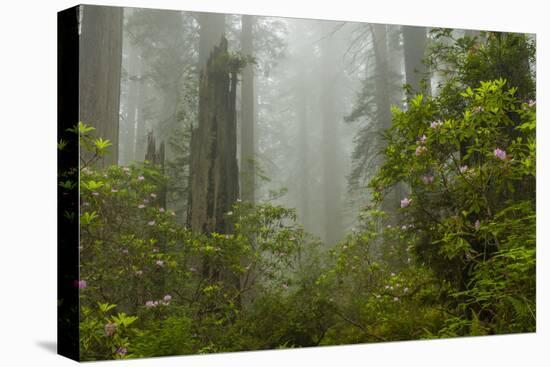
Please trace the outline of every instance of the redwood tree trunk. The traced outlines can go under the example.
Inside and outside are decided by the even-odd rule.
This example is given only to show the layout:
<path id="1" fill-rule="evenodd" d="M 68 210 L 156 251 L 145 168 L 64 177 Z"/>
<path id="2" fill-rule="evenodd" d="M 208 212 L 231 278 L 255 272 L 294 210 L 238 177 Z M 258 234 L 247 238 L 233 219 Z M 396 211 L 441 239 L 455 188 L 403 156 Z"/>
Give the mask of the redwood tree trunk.
<path id="1" fill-rule="evenodd" d="M 188 220 L 190 228 L 195 231 L 209 234 L 213 232 L 224 233 L 230 233 L 231 229 L 225 220 L 225 214 L 230 211 L 239 194 L 238 169 L 236 154 L 236 97 L 237 75 L 236 71 L 230 71 L 219 65 L 219 61 L 227 52 L 227 40 L 222 38 L 220 45 L 214 48 L 206 65 L 201 74 L 199 88 L 199 124 L 192 132 L 191 149 L 190 202 Z"/>
<path id="2" fill-rule="evenodd" d="M 253 203 L 255 200 L 255 164 L 254 160 L 255 150 L 255 123 L 254 119 L 255 115 L 254 74 L 253 64 L 248 64 L 243 70 L 242 74 L 241 97 L 241 180 L 241 199 Z M 242 33 L 241 37 L 242 51 L 243 55 L 253 56 L 253 36 L 252 32 L 253 26 L 253 17 L 249 15 L 242 15 Z"/>
<path id="3" fill-rule="evenodd" d="M 425 27 L 407 26 L 403 26 L 404 52 L 405 64 L 406 82 L 411 88 L 413 93 L 422 92 L 421 83 L 422 79 L 425 78 L 427 83 L 425 93 L 431 95 L 430 79 L 427 74 L 427 68 L 422 62 L 425 53 L 427 40 L 426 35 L 427 31 Z"/>
<path id="4" fill-rule="evenodd" d="M 391 127 L 392 122 L 391 107 L 391 87 L 390 62 L 388 44 L 388 29 L 386 25 L 376 24 L 373 27 L 373 33 L 375 64 L 375 97 L 377 129 L 377 133 L 382 135 L 385 130 Z M 382 210 L 388 213 L 395 213 L 398 207 L 397 204 L 401 194 L 401 191 L 397 185 L 388 194 L 382 203 Z M 377 151 L 381 151 L 386 148 L 386 143 L 383 139 L 379 139 Z M 382 155 L 378 156 L 376 165 L 377 169 L 384 164 Z M 390 218 L 395 217 L 390 214 Z"/>
<path id="5" fill-rule="evenodd" d="M 198 18 L 200 26 L 199 37 L 199 72 L 203 69 L 209 58 L 214 47 L 219 44 L 225 32 L 225 15 L 216 13 L 199 13 Z"/>
<path id="6" fill-rule="evenodd" d="M 119 163 L 122 165 L 128 165 L 134 161 L 136 132 L 136 121 L 138 105 L 139 73 L 139 66 L 140 62 L 136 47 L 129 45 L 130 52 L 128 58 L 128 85 L 127 104 L 126 108 L 127 112 L 125 121 L 121 121 L 119 134 L 120 136 L 120 141 L 124 142 L 124 146 L 120 146 L 119 153 Z"/>
<path id="7" fill-rule="evenodd" d="M 80 40 L 80 102 L 80 120 L 89 125 L 95 127 L 95 135 L 104 139 L 109 139 L 112 144 L 110 151 L 97 165 L 101 167 L 117 164 L 118 160 L 119 117 L 122 50 L 123 8 L 101 6 L 83 5 L 81 24 L 82 24 Z"/>
<path id="8" fill-rule="evenodd" d="M 338 56 L 339 52 L 334 35 L 330 35 L 321 42 L 322 69 L 325 74 L 322 83 L 321 101 L 322 117 L 322 180 L 324 220 L 324 241 L 331 246 L 341 239 L 343 230 L 341 201 L 342 191 L 342 156 L 339 127 L 342 120 L 341 103 L 341 76 L 338 69 Z M 328 34 L 332 31 L 332 27 L 326 27 L 322 30 Z"/>

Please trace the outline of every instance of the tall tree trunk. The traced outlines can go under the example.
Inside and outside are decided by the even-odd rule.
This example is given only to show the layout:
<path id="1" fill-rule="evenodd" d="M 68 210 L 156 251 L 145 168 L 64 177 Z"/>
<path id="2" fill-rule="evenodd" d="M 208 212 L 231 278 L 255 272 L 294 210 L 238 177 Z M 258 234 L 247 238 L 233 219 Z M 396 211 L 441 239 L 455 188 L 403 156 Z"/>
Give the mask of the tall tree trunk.
<path id="1" fill-rule="evenodd" d="M 338 52 L 333 34 L 328 35 L 321 43 L 322 69 L 324 74 L 321 91 L 322 127 L 322 185 L 324 205 L 324 241 L 330 245 L 336 243 L 342 237 L 342 210 L 341 206 L 342 186 L 341 177 L 343 176 L 341 170 L 342 165 L 339 126 L 342 120 L 341 116 L 339 96 L 341 95 L 340 89 L 341 77 L 338 72 Z M 333 31 L 332 27 L 325 27 L 323 31 L 327 33 Z"/>
<path id="2" fill-rule="evenodd" d="M 207 63 L 215 58 L 214 51 L 217 45 L 223 46 L 225 26 L 225 15 L 213 13 L 198 13 L 197 18 L 200 26 L 199 35 L 199 53 L 198 61 L 199 83 L 199 114 L 197 124 L 191 131 L 189 179 L 188 192 L 187 223 L 192 229 L 201 232 L 209 233 L 212 229 L 212 223 L 206 223 L 206 218 L 213 216 L 213 208 L 207 208 L 208 192 L 207 183 L 210 174 L 208 168 L 211 164 L 206 156 L 199 156 L 206 147 L 201 147 L 202 144 L 215 145 L 211 140 L 217 139 L 215 127 L 212 121 L 208 121 L 206 106 L 215 102 L 208 100 L 207 85 L 209 71 L 206 70 Z M 209 157 L 217 153 L 215 152 L 208 152 Z M 209 211 L 207 216 L 206 209 Z M 209 126 L 200 126 L 205 124 Z M 216 54 L 220 53 L 219 49 Z M 211 187 L 211 182 L 208 183 Z"/>
<path id="3" fill-rule="evenodd" d="M 121 123 L 120 134 L 120 141 L 122 141 L 119 160 L 119 164 L 124 165 L 129 165 L 135 158 L 136 117 L 137 117 L 139 85 L 139 64 L 140 62 L 136 47 L 129 45 L 128 68 L 128 79 L 127 83 L 128 87 L 126 109 L 127 110 L 126 119 Z"/>
<path id="4" fill-rule="evenodd" d="M 231 210 L 233 203 L 237 200 L 239 191 L 237 158 L 236 157 L 236 97 L 237 75 L 236 71 L 228 71 L 219 65 L 219 61 L 227 51 L 227 40 L 223 37 L 220 45 L 214 49 L 201 75 L 199 87 L 199 123 L 192 133 L 191 147 L 190 204 L 188 219 L 191 230 L 208 234 L 213 232 L 224 233 L 230 233 L 231 229 L 225 220 L 226 213 Z"/>
<path id="5" fill-rule="evenodd" d="M 133 157 L 133 161 L 140 161 L 146 153 L 147 131 L 146 110 L 149 88 L 147 79 L 142 76 L 145 74 L 145 68 L 143 59 L 140 58 L 139 63 L 139 78 L 137 94 L 137 101 L 135 131 Z"/>
<path id="6" fill-rule="evenodd" d="M 239 192 L 237 153 L 236 114 L 236 102 L 237 70 L 231 70 L 220 60 L 227 55 L 227 40 L 223 37 L 219 46 L 215 47 L 201 75 L 199 86 L 199 125 L 192 131 L 191 146 L 191 153 L 190 198 L 188 220 L 189 226 L 193 231 L 209 234 L 214 232 L 227 234 L 232 232 L 232 227 L 226 220 L 226 215 L 238 198 Z M 203 275 L 211 279 L 222 279 L 238 287 L 240 282 L 238 276 L 233 275 L 225 269 L 214 268 L 208 261 L 204 259 L 202 266 Z"/>
<path id="7" fill-rule="evenodd" d="M 213 13 L 199 13 L 198 16 L 200 26 L 199 37 L 199 71 L 203 69 L 207 62 L 214 47 L 220 44 L 221 39 L 225 32 L 225 14 Z"/>
<path id="8" fill-rule="evenodd" d="M 425 94 L 431 95 L 430 77 L 427 74 L 427 69 L 421 60 L 423 60 L 426 48 L 427 39 L 426 35 L 427 31 L 425 27 L 407 26 L 403 26 L 402 28 L 404 43 L 404 54 L 405 64 L 406 82 L 411 88 L 412 94 L 422 92 L 422 79 L 426 79 L 426 87 Z"/>
<path id="9" fill-rule="evenodd" d="M 255 111 L 254 74 L 253 64 L 248 64 L 244 69 L 242 73 L 241 96 L 241 164 L 240 168 L 241 176 L 241 199 L 253 203 L 255 199 Z M 253 56 L 254 52 L 253 47 L 253 16 L 247 15 L 242 15 L 242 22 L 241 46 L 243 55 Z"/>
<path id="10" fill-rule="evenodd" d="M 309 135 L 309 120 L 308 109 L 309 105 L 306 70 L 304 66 L 302 78 L 298 79 L 302 82 L 297 86 L 298 94 L 296 101 L 297 114 L 299 127 L 298 130 L 298 173 L 299 181 L 298 212 L 301 217 L 301 221 L 307 231 L 310 227 L 310 188 Z"/>
<path id="11" fill-rule="evenodd" d="M 404 97 L 404 92 L 402 87 L 405 81 L 405 76 L 402 71 L 404 60 L 404 50 L 400 43 L 401 31 L 399 26 L 395 25 L 385 25 L 386 43 L 386 55 L 387 69 L 386 86 L 388 102 L 387 101 L 388 122 L 387 126 L 391 127 L 393 118 L 391 111 L 391 105 L 401 105 Z M 392 204 L 397 209 L 399 201 L 403 198 L 407 190 L 403 183 L 399 183 L 392 188 L 393 194 L 389 197 L 393 197 Z"/>
<path id="12" fill-rule="evenodd" d="M 123 8 L 102 6 L 82 5 L 82 28 L 80 42 L 80 120 L 94 127 L 96 136 L 111 140 L 112 145 L 110 154 L 106 155 L 97 165 L 102 167 L 118 163 L 120 88 L 122 52 L 122 42 Z"/>
<path id="13" fill-rule="evenodd" d="M 386 25 L 376 24 L 373 27 L 373 32 L 374 48 L 376 71 L 375 78 L 375 90 L 376 115 L 378 124 L 381 131 L 388 129 L 391 125 L 391 119 L 390 82 L 388 50 L 387 39 L 387 32 Z"/>
<path id="14" fill-rule="evenodd" d="M 380 152 L 385 148 L 386 144 L 385 140 L 381 138 L 384 131 L 391 127 L 392 120 L 391 109 L 391 85 L 388 43 L 387 30 L 387 25 L 375 24 L 372 30 L 374 47 L 375 69 L 375 95 L 377 132 L 380 136 L 377 148 L 376 153 Z M 382 203 L 382 210 L 388 213 L 393 213 L 398 208 L 397 204 L 398 200 L 397 196 L 399 191 L 396 187 L 388 194 Z M 376 164 L 377 169 L 383 164 L 383 156 L 379 155 Z"/>

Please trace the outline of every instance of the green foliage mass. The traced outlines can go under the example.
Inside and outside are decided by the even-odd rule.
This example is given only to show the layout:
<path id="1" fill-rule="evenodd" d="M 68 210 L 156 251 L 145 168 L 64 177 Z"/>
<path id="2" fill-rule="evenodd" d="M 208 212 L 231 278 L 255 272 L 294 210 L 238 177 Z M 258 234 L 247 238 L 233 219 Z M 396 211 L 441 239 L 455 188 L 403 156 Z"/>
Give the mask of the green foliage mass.
<path id="1" fill-rule="evenodd" d="M 536 331 L 535 283 L 535 192 L 536 166 L 534 80 L 530 68 L 530 41 L 519 36 L 489 34 L 483 41 L 465 37 L 454 41 L 451 46 L 438 40 L 449 33 L 442 32 L 434 37 L 432 65 L 451 65 L 456 74 L 446 80 L 437 96 L 410 96 L 406 109 L 394 108 L 392 126 L 387 131 L 382 165 L 369 184 L 374 200 L 359 213 L 360 226 L 327 252 L 297 224 L 295 211 L 267 203 L 236 203 L 226 217 L 234 231 L 230 233 L 196 234 L 176 222 L 173 214 L 156 199 L 166 180 L 158 168 L 147 163 L 126 167 L 95 168 L 94 163 L 108 151 L 109 142 L 93 136 L 93 129 L 81 123 L 73 131 L 80 134 L 82 146 L 92 153 L 80 166 L 80 272 L 86 286 L 81 287 L 81 357 L 88 360 L 283 348 Z M 397 212 L 384 213 L 381 204 L 397 184 L 407 189 Z M 529 61 L 524 69 L 499 68 L 499 59 L 515 60 L 519 56 Z M 76 183 L 64 181 L 60 185 L 71 188 Z M 65 149 L 67 142 L 59 142 L 59 149 Z"/>

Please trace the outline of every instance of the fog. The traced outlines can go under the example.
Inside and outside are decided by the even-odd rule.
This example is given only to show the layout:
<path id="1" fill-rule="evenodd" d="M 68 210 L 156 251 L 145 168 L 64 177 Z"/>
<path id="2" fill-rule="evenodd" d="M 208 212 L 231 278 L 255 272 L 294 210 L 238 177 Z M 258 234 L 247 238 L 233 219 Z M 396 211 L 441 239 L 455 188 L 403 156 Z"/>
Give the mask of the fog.
<path id="1" fill-rule="evenodd" d="M 252 172 L 253 200 L 260 202 L 270 201 L 296 210 L 299 221 L 306 230 L 328 244 L 334 244 L 355 227 L 359 210 L 369 199 L 367 182 L 381 162 L 377 157 L 383 147 L 382 131 L 389 126 L 391 105 L 401 105 L 404 97 L 402 86 L 406 82 L 402 27 L 386 25 L 329 21 L 152 10 L 126 8 L 124 12 L 123 48 L 121 82 L 118 164 L 127 165 L 145 160 L 148 134 L 153 136 L 158 145 L 163 141 L 166 145 L 166 170 L 170 177 L 167 205 L 176 211 L 179 221 L 187 222 L 190 141 L 191 131 L 198 123 L 199 76 L 211 49 L 225 36 L 228 40 L 228 52 L 252 57 L 250 63 L 239 73 L 236 96 L 237 132 L 237 158 L 239 163 L 241 198 L 248 182 L 243 172 Z M 413 53 L 419 60 L 407 60 L 416 74 L 423 53 Z M 409 42 L 425 43 L 426 29 L 418 28 L 425 37 Z M 418 88 L 419 78 L 408 77 L 413 88 Z M 243 32 L 247 20 L 251 25 Z"/>

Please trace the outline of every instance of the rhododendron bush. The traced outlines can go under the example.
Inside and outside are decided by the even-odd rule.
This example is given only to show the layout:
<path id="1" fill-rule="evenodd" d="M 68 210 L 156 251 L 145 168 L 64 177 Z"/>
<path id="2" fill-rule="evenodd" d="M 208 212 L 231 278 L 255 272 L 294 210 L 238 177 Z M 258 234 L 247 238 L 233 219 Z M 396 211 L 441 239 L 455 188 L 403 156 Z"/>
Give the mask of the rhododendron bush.
<path id="1" fill-rule="evenodd" d="M 157 355 L 192 353 L 207 351 L 214 337 L 220 344 L 225 335 L 218 328 L 234 321 L 243 302 L 250 302 L 249 293 L 260 294 L 269 290 L 282 294 L 293 280 L 288 270 L 301 268 L 300 254 L 315 251 L 316 243 L 308 240 L 302 229 L 296 225 L 294 212 L 268 203 L 258 206 L 237 202 L 233 211 L 227 213 L 228 220 L 233 223 L 234 231 L 231 235 L 215 233 L 208 235 L 193 233 L 174 220 L 174 212 L 159 205 L 157 198 L 166 180 L 157 168 L 147 162 L 138 166 L 125 167 L 113 166 L 100 170 L 90 168 L 89 162 L 95 162 L 102 152 L 94 152 L 89 161 L 82 164 L 80 175 L 81 198 L 80 209 L 80 279 L 74 284 L 80 288 L 82 357 L 89 360 Z M 235 278 L 244 280 L 236 283 L 215 278 L 200 271 L 200 261 L 207 261 L 214 268 L 233 273 Z M 80 130 L 81 139 L 92 141 L 93 129 L 81 123 L 75 130 Z M 189 339 L 182 345 L 171 344 L 178 333 L 184 333 Z M 159 336 L 151 331 L 160 329 L 166 336 L 166 344 L 158 348 Z M 211 351 L 224 349 L 212 346 Z M 184 323 L 187 330 L 179 329 Z"/>
<path id="2" fill-rule="evenodd" d="M 407 198 L 401 200 L 399 218 L 408 226 L 404 236 L 412 240 L 406 249 L 418 262 L 431 269 L 438 278 L 449 281 L 450 302 L 456 303 L 456 313 L 464 316 L 463 324 L 477 323 L 479 330 L 489 333 L 534 330 L 535 316 L 535 107 L 533 102 L 518 100 L 515 88 L 507 89 L 505 80 L 482 82 L 478 88 L 468 88 L 461 94 L 466 107 L 460 116 L 448 116 L 444 111 L 441 98 L 418 95 L 410 100 L 407 111 L 394 110 L 394 125 L 388 132 L 387 160 L 371 184 L 377 199 L 382 200 L 385 191 L 399 183 L 406 183 L 408 190 Z M 419 146 L 423 148 L 421 156 L 417 154 Z"/>

